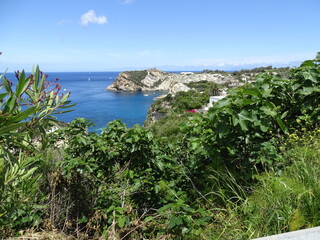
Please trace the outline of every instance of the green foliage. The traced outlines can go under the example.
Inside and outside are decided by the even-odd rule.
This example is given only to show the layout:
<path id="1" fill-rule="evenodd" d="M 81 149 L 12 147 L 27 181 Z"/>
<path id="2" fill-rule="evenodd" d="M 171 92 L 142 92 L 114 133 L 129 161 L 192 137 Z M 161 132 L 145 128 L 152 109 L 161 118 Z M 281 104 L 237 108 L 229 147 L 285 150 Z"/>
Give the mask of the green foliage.
<path id="1" fill-rule="evenodd" d="M 183 133 L 181 130 L 181 126 L 185 124 L 189 121 L 190 117 L 194 116 L 195 113 L 190 113 L 186 112 L 186 113 L 179 114 L 175 113 L 169 114 L 152 124 L 150 124 L 147 128 L 153 133 L 156 138 L 160 138 L 163 137 L 168 139 L 168 141 L 172 141 L 181 139 L 183 137 Z"/>
<path id="2" fill-rule="evenodd" d="M 4 82 L 1 106 L 2 116 L 0 171 L 1 182 L 0 229 L 3 236 L 11 235 L 24 228 L 36 226 L 49 230 L 57 229 L 84 239 L 93 238 L 120 239 L 243 239 L 319 225 L 319 151 L 319 132 L 307 132 L 319 125 L 319 60 L 305 61 L 299 68 L 291 70 L 288 79 L 279 75 L 263 74 L 258 75 L 255 82 L 229 91 L 228 97 L 220 101 L 206 114 L 185 114 L 184 111 L 208 103 L 208 96 L 192 91 L 167 97 L 155 103 L 154 108 L 159 111 L 163 110 L 172 113 L 149 128 L 137 126 L 128 129 L 121 121 L 111 121 L 100 135 L 86 131 L 93 122 L 83 119 L 76 119 L 68 125 L 48 134 L 43 133 L 42 148 L 32 147 L 36 125 L 46 129 L 52 121 L 51 114 L 66 107 L 69 103 L 44 90 L 41 78 L 32 76 L 28 86 L 24 77 L 20 75 L 21 85 L 14 91 L 8 82 Z M 31 103 L 30 108 L 22 108 L 21 103 Z M 207 83 L 203 82 L 193 87 L 204 88 Z M 19 99 L 21 93 L 27 97 Z M 299 130 L 305 134 L 299 135 Z"/>
<path id="3" fill-rule="evenodd" d="M 54 84 L 54 88 L 50 89 L 50 84 L 46 80 L 46 75 L 42 74 L 38 67 L 31 75 L 27 76 L 24 71 L 16 73 L 18 81 L 14 90 L 10 81 L 3 75 L 1 76 L 0 93 L 0 176 L 1 183 L 0 186 L 0 228 L 1 236 L 5 236 L 22 228 L 38 224 L 40 219 L 40 215 L 37 211 L 43 206 L 40 206 L 42 197 L 41 192 L 39 192 L 39 181 L 42 176 L 38 171 L 38 161 L 31 157 L 36 150 L 37 146 L 45 146 L 46 138 L 45 129 L 49 128 L 51 124 L 55 122 L 51 115 L 66 112 L 62 109 L 70 107 L 68 99 L 69 94 L 60 97 L 58 93 L 60 88 L 58 84 Z"/>
<path id="4" fill-rule="evenodd" d="M 27 76 L 24 71 L 15 73 L 18 81 L 14 92 L 11 82 L 3 75 L 1 77 L 2 84 L 1 82 L 0 88 L 3 92 L 0 99 L 0 134 L 1 132 L 0 141 L 4 142 L 2 149 L 4 152 L 9 144 L 16 144 L 22 146 L 21 142 L 25 145 L 30 145 L 31 139 L 38 135 L 44 135 L 45 130 L 44 128 L 56 122 L 54 117 L 52 115 L 68 112 L 66 109 L 71 107 L 70 102 L 68 99 L 70 93 L 60 95 L 58 94 L 61 87 L 58 83 L 51 84 L 46 80 L 47 76 L 40 71 L 38 66 L 36 69 L 31 75 Z M 10 137 L 14 134 L 14 138 Z"/>
<path id="5" fill-rule="evenodd" d="M 172 107 L 174 112 L 181 112 L 192 109 L 198 109 L 209 102 L 209 97 L 205 95 L 195 91 L 190 90 L 192 91 L 184 92 L 178 92 L 174 97 L 171 102 Z"/>
<path id="6" fill-rule="evenodd" d="M 136 235 L 138 238 L 156 236 L 160 233 L 172 235 L 200 234 L 200 227 L 205 225 L 210 219 L 210 213 L 203 208 L 200 203 L 193 202 L 196 198 L 188 193 L 194 193 L 194 188 L 190 189 L 192 174 L 188 168 L 188 164 L 181 163 L 179 157 L 186 154 L 175 145 L 154 137 L 152 133 L 146 129 L 138 126 L 128 129 L 119 121 L 110 122 L 100 136 L 94 133 L 87 133 L 86 129 L 89 123 L 82 119 L 77 119 L 71 123 L 69 127 L 63 128 L 52 134 L 52 143 L 63 140 L 68 142 L 63 152 L 63 158 L 55 164 L 49 175 L 55 175 L 57 180 L 50 187 L 56 191 L 48 202 L 60 204 L 59 213 L 65 213 L 64 217 L 56 218 L 54 222 L 50 223 L 52 227 L 66 228 L 65 224 L 67 220 L 69 231 L 80 231 L 83 227 L 88 234 L 103 234 L 107 236 L 131 237 Z M 64 197 L 55 200 L 57 194 Z"/>
<path id="7" fill-rule="evenodd" d="M 174 95 L 169 94 L 165 97 L 154 102 L 152 106 L 151 107 L 152 110 L 162 113 L 167 113 L 171 112 L 180 113 L 193 109 L 198 109 L 205 105 L 209 103 L 209 94 L 207 93 L 201 93 L 194 90 L 189 90 L 191 91 L 185 92 L 182 91 L 177 93 L 173 96 Z"/>
<path id="8" fill-rule="evenodd" d="M 38 181 L 42 175 L 35 173 L 38 168 L 34 165 L 37 163 L 30 158 L 26 159 L 24 154 L 21 151 L 16 162 L 12 161 L 12 159 L 5 157 L 6 164 L 6 168 L 0 171 L 1 176 L 0 195 L 0 232 L 1 232 L 0 236 L 5 236 L 12 233 L 12 229 L 18 229 L 28 226 L 38 224 L 41 220 L 39 217 L 39 210 L 43 207 L 37 204 L 41 201 L 42 195 L 38 190 L 39 185 Z"/>
<path id="9" fill-rule="evenodd" d="M 125 73 L 129 75 L 131 81 L 138 85 L 138 86 L 142 86 L 144 84 L 141 82 L 147 75 L 147 71 L 145 70 L 141 71 L 126 71 Z"/>
<path id="10" fill-rule="evenodd" d="M 218 84 L 214 82 L 202 81 L 198 81 L 200 82 L 191 82 L 185 85 L 189 86 L 188 87 L 193 89 L 199 92 L 205 93 L 206 96 L 211 96 L 220 95 L 221 91 L 221 86 Z"/>
<path id="11" fill-rule="evenodd" d="M 250 196 L 243 206 L 243 210 L 247 220 L 248 228 L 251 232 L 250 234 L 256 237 L 274 234 L 306 228 L 318 226 L 320 223 L 319 204 L 318 200 L 320 196 L 320 152 L 319 131 L 307 133 L 298 139 L 296 134 L 292 134 L 286 144 L 282 146 L 282 157 L 293 163 L 280 172 L 271 171 L 262 175 L 256 177 L 259 183 L 252 196 Z"/>
<path id="12" fill-rule="evenodd" d="M 227 165 L 235 165 L 240 169 L 245 169 L 257 163 L 260 150 L 267 146 L 269 141 L 277 141 L 273 139 L 289 133 L 302 126 L 312 129 L 318 125 L 320 118 L 319 103 L 320 97 L 319 93 L 320 89 L 319 81 L 320 73 L 319 64 L 316 60 L 304 62 L 301 67 L 292 70 L 289 79 L 283 79 L 278 76 L 263 74 L 258 75 L 255 82 L 233 90 L 230 90 L 227 97 L 221 100 L 214 106 L 210 110 L 208 115 L 200 118 L 196 118 L 187 125 L 185 131 L 186 135 L 186 139 L 194 139 L 189 144 L 205 150 L 207 154 L 217 161 L 216 159 L 228 159 Z"/>

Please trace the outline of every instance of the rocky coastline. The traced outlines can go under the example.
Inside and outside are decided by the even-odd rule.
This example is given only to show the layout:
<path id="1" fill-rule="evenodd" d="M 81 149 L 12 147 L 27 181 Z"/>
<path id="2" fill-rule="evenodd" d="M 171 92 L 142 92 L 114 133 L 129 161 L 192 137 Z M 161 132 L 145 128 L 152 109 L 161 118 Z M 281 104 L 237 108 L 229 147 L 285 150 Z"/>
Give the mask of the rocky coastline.
<path id="1" fill-rule="evenodd" d="M 241 80 L 230 73 L 205 73 L 203 72 L 199 73 L 189 72 L 173 73 L 161 71 L 153 68 L 141 71 L 127 71 L 120 73 L 116 79 L 111 85 L 106 88 L 107 91 L 126 92 L 151 91 L 166 91 L 172 94 L 174 94 L 180 91 L 187 91 L 191 89 L 188 84 L 192 82 L 202 82 L 200 81 L 213 82 L 226 86 L 227 88 L 231 87 L 235 87 L 240 85 L 246 82 L 251 79 L 251 75 L 245 76 L 247 75 L 241 76 Z"/>

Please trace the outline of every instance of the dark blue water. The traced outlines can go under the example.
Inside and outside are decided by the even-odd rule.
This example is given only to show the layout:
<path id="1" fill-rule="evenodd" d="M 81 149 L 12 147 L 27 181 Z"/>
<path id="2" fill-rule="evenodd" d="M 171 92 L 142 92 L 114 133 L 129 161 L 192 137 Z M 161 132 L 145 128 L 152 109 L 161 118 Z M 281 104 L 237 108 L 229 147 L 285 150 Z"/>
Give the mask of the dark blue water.
<path id="1" fill-rule="evenodd" d="M 111 120 L 121 119 L 129 128 L 137 124 L 142 125 L 146 117 L 148 109 L 151 105 L 154 97 L 163 94 L 158 92 L 136 93 L 120 93 L 110 92 L 105 90 L 115 79 L 120 72 L 83 72 L 67 73 L 55 72 L 53 73 L 48 73 L 48 80 L 53 82 L 56 78 L 60 78 L 58 82 L 62 85 L 61 92 L 71 92 L 70 100 L 78 105 L 73 107 L 74 111 L 72 112 L 57 115 L 58 120 L 69 122 L 78 117 L 89 119 L 92 119 L 96 126 L 90 129 L 92 131 L 100 132 Z M 13 73 L 7 73 L 6 76 L 11 82 L 15 78 Z"/>

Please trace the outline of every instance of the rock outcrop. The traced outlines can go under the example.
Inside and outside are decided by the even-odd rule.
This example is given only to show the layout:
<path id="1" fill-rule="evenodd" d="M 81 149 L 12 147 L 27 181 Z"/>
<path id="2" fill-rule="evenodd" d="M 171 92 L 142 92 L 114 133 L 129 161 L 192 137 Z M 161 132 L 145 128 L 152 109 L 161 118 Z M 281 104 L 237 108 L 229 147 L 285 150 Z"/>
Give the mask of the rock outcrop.
<path id="1" fill-rule="evenodd" d="M 171 73 L 165 72 L 155 69 L 149 69 L 142 71 L 128 71 L 120 73 L 116 79 L 111 85 L 106 88 L 106 90 L 111 91 L 167 91 L 173 94 L 180 91 L 186 91 L 190 90 L 187 83 L 204 81 L 213 82 L 231 87 L 240 85 L 241 83 L 232 74 L 226 73 L 195 73 L 189 72 L 175 73 Z"/>

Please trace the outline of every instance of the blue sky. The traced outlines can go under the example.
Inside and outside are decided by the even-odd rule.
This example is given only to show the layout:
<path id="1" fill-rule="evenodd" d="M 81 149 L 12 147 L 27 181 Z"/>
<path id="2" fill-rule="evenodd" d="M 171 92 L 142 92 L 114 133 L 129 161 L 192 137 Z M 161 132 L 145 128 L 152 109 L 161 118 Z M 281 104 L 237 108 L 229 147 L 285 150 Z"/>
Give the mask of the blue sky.
<path id="1" fill-rule="evenodd" d="M 320 0 L 181 0 L 0 0 L 0 27 L 1 31 L 0 46 L 0 71 L 26 70 L 31 70 L 32 66 L 38 64 L 43 71 L 116 71 L 140 69 L 156 67 L 162 70 L 201 70 L 205 68 L 214 69 L 234 69 L 270 65 L 276 66 L 297 65 L 300 61 L 313 58 L 320 49 Z"/>

